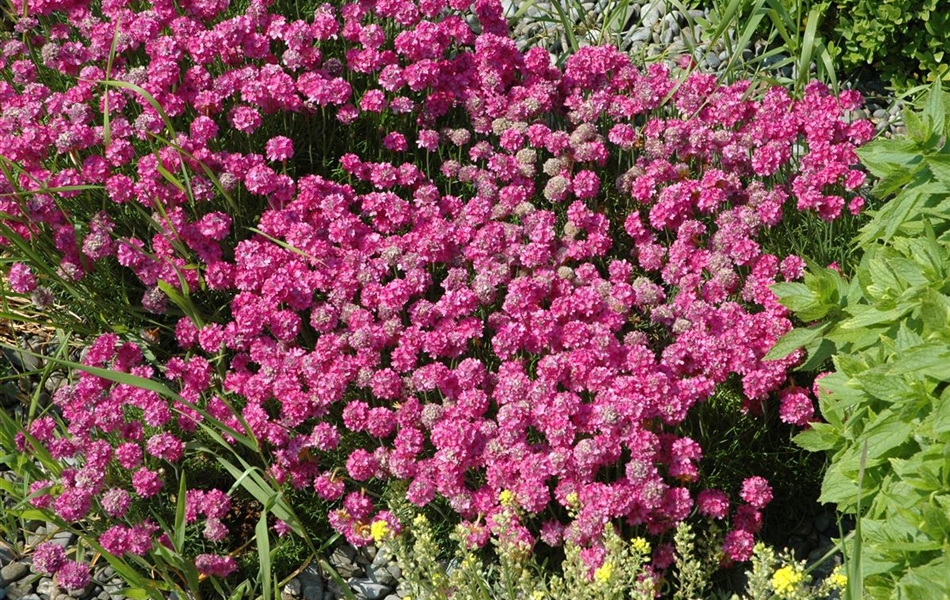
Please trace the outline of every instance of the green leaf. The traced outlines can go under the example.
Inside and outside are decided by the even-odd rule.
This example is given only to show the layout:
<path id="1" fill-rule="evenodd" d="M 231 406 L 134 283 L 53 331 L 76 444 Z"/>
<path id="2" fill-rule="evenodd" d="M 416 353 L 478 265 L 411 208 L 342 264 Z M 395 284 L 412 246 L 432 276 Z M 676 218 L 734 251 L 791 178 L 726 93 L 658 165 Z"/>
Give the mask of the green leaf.
<path id="1" fill-rule="evenodd" d="M 932 342 L 915 347 L 907 351 L 897 360 L 889 364 L 887 372 L 891 375 L 920 374 L 950 380 L 950 348 L 944 342 Z"/>
<path id="2" fill-rule="evenodd" d="M 176 551 L 180 553 L 183 552 L 185 540 L 186 526 L 186 498 L 187 488 L 185 471 L 181 469 L 180 476 L 180 480 L 177 501 L 174 529 L 172 533 L 172 541 Z"/>
<path id="3" fill-rule="evenodd" d="M 836 349 L 835 343 L 826 338 L 822 338 L 804 347 L 808 354 L 806 361 L 794 369 L 795 371 L 806 372 L 810 372 L 815 371 L 823 367 L 827 360 L 832 357 Z"/>
<path id="4" fill-rule="evenodd" d="M 857 149 L 856 152 L 862 163 L 875 177 L 885 177 L 899 171 L 910 173 L 914 165 L 920 163 L 922 157 L 918 145 L 913 141 L 903 138 L 895 139 L 879 139 L 872 141 Z"/>
<path id="5" fill-rule="evenodd" d="M 928 122 L 929 127 L 935 135 L 940 135 L 947 132 L 946 109 L 946 95 L 943 90 L 941 81 L 938 77 L 930 88 L 924 115 Z"/>
<path id="6" fill-rule="evenodd" d="M 843 321 L 840 326 L 843 329 L 859 329 L 869 327 L 875 325 L 896 323 L 904 315 L 914 309 L 914 306 L 909 303 L 904 303 L 892 309 L 886 310 L 880 310 L 872 306 L 864 305 L 856 305 L 845 309 L 853 316 Z"/>
<path id="7" fill-rule="evenodd" d="M 842 438 L 837 428 L 832 425 L 825 423 L 812 423 L 809 429 L 800 433 L 793 438 L 793 442 L 800 447 L 811 452 L 815 452 L 832 450 L 842 443 Z"/>
<path id="8" fill-rule="evenodd" d="M 790 331 L 783 335 L 775 344 L 762 360 L 776 360 L 784 358 L 796 350 L 819 338 L 822 334 L 830 328 L 831 323 L 826 323 L 804 328 L 797 328 Z"/>
<path id="9" fill-rule="evenodd" d="M 272 571 L 269 532 L 267 520 L 267 510 L 261 512 L 261 515 L 255 529 L 257 544 L 257 548 L 263 595 L 264 600 L 270 600 L 273 598 Z"/>
<path id="10" fill-rule="evenodd" d="M 946 186 L 948 186 L 948 191 L 950 191 L 950 155 L 944 154 L 929 154 L 924 158 L 924 163 L 936 179 Z"/>
<path id="11" fill-rule="evenodd" d="M 900 446 L 909 440 L 916 425 L 904 421 L 900 414 L 892 412 L 888 409 L 884 409 L 862 433 L 862 437 L 865 441 L 867 452 L 867 461 L 870 463 L 877 460 L 891 450 Z"/>

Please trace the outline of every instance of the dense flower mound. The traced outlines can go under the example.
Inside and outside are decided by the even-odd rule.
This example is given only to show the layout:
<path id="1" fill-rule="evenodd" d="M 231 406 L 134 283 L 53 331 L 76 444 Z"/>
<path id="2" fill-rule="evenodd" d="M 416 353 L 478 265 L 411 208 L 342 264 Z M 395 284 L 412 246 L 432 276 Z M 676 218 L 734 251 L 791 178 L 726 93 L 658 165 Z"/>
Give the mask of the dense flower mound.
<path id="1" fill-rule="evenodd" d="M 160 367 L 190 405 L 85 373 L 55 395 L 66 429 L 47 415 L 32 424 L 33 437 L 70 464 L 35 501 L 73 522 L 94 509 L 121 520 L 130 501 L 162 494 L 164 466 L 179 464 L 203 419 L 252 432 L 272 457 L 269 476 L 343 503 L 330 520 L 355 545 L 372 541 L 371 522 L 394 519 L 356 491 L 366 480 L 394 478 L 408 482 L 408 500 L 421 506 L 442 495 L 472 527 L 473 541 L 486 540 L 503 496 L 533 518 L 509 524 L 523 542 L 596 544 L 607 522 L 625 522 L 659 535 L 694 513 L 732 521 L 725 549 L 732 559 L 747 560 L 772 490 L 752 472 L 741 490 L 709 490 L 698 477 L 702 447 L 672 429 L 728 379 L 740 381 L 750 411 L 780 396 L 784 421 L 804 426 L 813 413 L 808 393 L 788 386 L 787 370 L 799 357 L 763 362 L 764 354 L 792 323 L 767 286 L 802 276 L 800 257 L 767 255 L 756 240 L 791 211 L 814 211 L 827 221 L 862 204 L 848 194 L 863 182 L 853 150 L 873 134 L 870 124 L 842 119 L 861 99 L 849 91 L 836 97 L 816 83 L 796 102 L 783 89 L 753 90 L 747 81 L 720 87 L 712 76 L 654 66 L 641 71 L 613 47 L 584 48 L 557 70 L 546 51 L 518 52 L 496 1 L 367 0 L 292 20 L 256 0 L 241 14 L 226 13 L 228 2 L 156 2 L 136 13 L 126 2 L 28 1 L 29 14 L 16 25 L 25 38 L 4 43 L 0 67 L 12 71 L 12 82 L 0 81 L 0 154 L 22 167 L 14 181 L 0 181 L 0 208 L 11 231 L 26 238 L 48 235 L 60 253 L 62 277 L 80 280 L 108 260 L 134 272 L 144 289 L 143 306 L 154 313 L 175 312 L 168 295 L 227 294 L 224 319 L 180 318 L 175 329 L 181 354 Z M 350 149 L 333 172 L 294 172 L 295 141 L 283 135 L 259 141 L 258 155 L 220 147 L 224 128 L 250 135 L 290 112 L 339 131 L 375 132 L 381 145 Z M 110 333 L 88 350 L 86 364 L 157 378 L 139 347 Z M 222 541 L 228 496 L 216 490 L 193 490 L 188 522 L 204 519 L 207 541 Z M 100 543 L 114 553 L 147 553 L 157 525 L 148 521 L 109 528 Z M 266 207 L 252 222 L 259 234 L 235 228 L 225 195 Z M 35 294 L 43 282 L 19 265 L 9 279 L 16 291 Z M 200 569 L 226 576 L 234 562 L 203 554 Z M 46 191 L 84 183 L 103 188 L 93 202 L 78 190 Z M 151 214 L 152 236 L 128 224 L 141 212 Z M 41 38 L 35 16 L 63 15 Z M 362 441 L 336 465 L 345 438 Z M 574 517 L 565 522 L 547 517 L 556 505 Z M 29 48 L 39 48 L 43 65 L 32 64 Z"/>

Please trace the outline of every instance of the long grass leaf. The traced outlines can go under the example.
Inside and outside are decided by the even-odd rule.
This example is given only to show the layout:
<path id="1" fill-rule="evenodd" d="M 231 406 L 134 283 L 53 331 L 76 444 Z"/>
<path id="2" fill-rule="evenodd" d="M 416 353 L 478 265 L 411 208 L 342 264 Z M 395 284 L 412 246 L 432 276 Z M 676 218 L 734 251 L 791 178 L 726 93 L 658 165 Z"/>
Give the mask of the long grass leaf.
<path id="1" fill-rule="evenodd" d="M 813 54 L 815 50 L 817 28 L 822 14 L 821 6 L 814 6 L 809 13 L 808 20 L 802 41 L 798 64 L 797 83 L 796 87 L 797 91 L 801 92 L 809 78 L 809 71 Z"/>
<path id="2" fill-rule="evenodd" d="M 257 541 L 257 549 L 259 561 L 259 568 L 262 585 L 263 600 L 270 600 L 273 598 L 272 579 L 272 571 L 270 547 L 269 530 L 267 522 L 267 511 L 262 511 L 260 518 L 256 526 L 255 530 Z"/>
<path id="3" fill-rule="evenodd" d="M 186 500 L 187 492 L 186 475 L 183 469 L 181 470 L 179 487 L 177 501 L 174 528 L 172 535 L 173 545 L 178 552 L 182 552 L 184 547 L 186 530 Z"/>

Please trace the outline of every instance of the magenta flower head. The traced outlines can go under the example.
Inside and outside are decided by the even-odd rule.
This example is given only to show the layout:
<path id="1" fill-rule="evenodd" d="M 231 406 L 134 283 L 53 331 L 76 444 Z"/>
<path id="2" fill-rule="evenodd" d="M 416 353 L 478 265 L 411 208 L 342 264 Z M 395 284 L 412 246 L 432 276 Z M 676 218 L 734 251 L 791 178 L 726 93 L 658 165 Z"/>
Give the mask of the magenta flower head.
<path id="1" fill-rule="evenodd" d="M 755 507 L 761 509 L 765 507 L 773 498 L 772 489 L 765 478 L 758 476 L 754 476 L 746 479 L 743 483 L 740 495 L 746 502 Z"/>
<path id="2" fill-rule="evenodd" d="M 697 497 L 697 504 L 699 513 L 714 519 L 723 519 L 727 516 L 729 507 L 729 500 L 725 493 L 718 490 L 709 489 L 701 491 Z"/>
<path id="3" fill-rule="evenodd" d="M 32 557 L 35 570 L 40 573 L 47 575 L 51 575 L 57 572 L 63 566 L 66 561 L 65 556 L 65 549 L 61 546 L 53 542 L 45 542 L 38 545 L 35 550 Z"/>
<path id="4" fill-rule="evenodd" d="M 284 136 L 277 136 L 269 139 L 265 146 L 265 152 L 268 160 L 273 161 L 283 161 L 288 160 L 293 157 L 294 153 L 293 142 L 288 138 Z"/>
<path id="5" fill-rule="evenodd" d="M 734 561 L 739 562 L 745 561 L 751 558 L 754 545 L 754 536 L 750 532 L 738 529 L 729 532 L 725 537 L 722 549 L 728 558 Z"/>
<path id="6" fill-rule="evenodd" d="M 32 292 L 36 289 L 37 285 L 35 278 L 29 266 L 22 263 L 16 263 L 11 266 L 8 276 L 8 281 L 11 288 L 14 292 L 23 294 Z"/>
<path id="7" fill-rule="evenodd" d="M 67 590 L 82 590 L 90 583 L 90 570 L 89 566 L 75 561 L 66 561 L 55 574 L 55 581 L 62 587 Z"/>
<path id="8" fill-rule="evenodd" d="M 209 576 L 218 577 L 226 577 L 237 570 L 238 566 L 234 558 L 229 556 L 223 556 L 207 554 L 202 554 L 195 557 L 195 565 L 199 572 Z"/>

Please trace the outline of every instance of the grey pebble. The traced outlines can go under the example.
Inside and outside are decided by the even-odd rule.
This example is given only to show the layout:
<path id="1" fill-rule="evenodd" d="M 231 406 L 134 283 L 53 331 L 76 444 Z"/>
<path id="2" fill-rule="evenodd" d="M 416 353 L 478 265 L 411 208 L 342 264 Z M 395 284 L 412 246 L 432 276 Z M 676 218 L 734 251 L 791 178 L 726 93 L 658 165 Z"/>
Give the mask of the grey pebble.
<path id="1" fill-rule="evenodd" d="M 303 587 L 302 592 L 303 597 L 307 600 L 321 600 L 325 596 L 322 584 L 318 585 L 310 585 Z"/>
<path id="2" fill-rule="evenodd" d="M 707 52 L 704 58 L 704 61 L 709 68 L 714 70 L 718 68 L 722 62 L 718 55 L 713 52 Z"/>
<path id="3" fill-rule="evenodd" d="M 367 578 L 352 578 L 347 582 L 355 595 L 366 600 L 378 600 L 389 594 L 393 589 L 392 587 L 379 584 L 374 582 Z"/>
<path id="4" fill-rule="evenodd" d="M 286 594 L 292 596 L 300 596 L 302 591 L 302 583 L 300 579 L 295 577 L 288 582 L 284 587 L 281 594 Z"/>
<path id="5" fill-rule="evenodd" d="M 32 592 L 33 586 L 32 582 L 24 579 L 25 580 L 18 581 L 10 585 L 5 586 L 5 591 L 9 600 L 23 600 L 24 597 Z"/>
<path id="6" fill-rule="evenodd" d="M 4 544 L 0 543 L 0 566 L 4 566 L 11 563 L 15 560 L 15 556 L 11 550 Z"/>
<path id="7" fill-rule="evenodd" d="M 319 567 L 317 564 L 311 563 L 294 579 L 299 582 L 300 591 L 299 593 L 309 600 L 320 600 L 324 594 L 324 586 Z"/>
<path id="8" fill-rule="evenodd" d="M 630 38 L 629 38 L 631 42 L 646 42 L 650 40 L 652 36 L 652 30 L 645 28 L 641 28 L 634 31 Z"/>
<path id="9" fill-rule="evenodd" d="M 654 0 L 645 6 L 642 12 L 642 26 L 648 28 L 652 28 L 655 24 L 659 22 L 666 12 L 666 3 L 662 0 Z"/>
<path id="10" fill-rule="evenodd" d="M 58 590 L 58 588 L 51 578 L 47 577 L 43 577 L 36 583 L 36 593 L 48 597 L 52 597 Z"/>
<path id="11" fill-rule="evenodd" d="M 341 577 L 345 579 L 354 576 L 359 570 L 354 561 L 357 552 L 352 548 L 347 546 L 342 546 L 335 549 L 331 555 L 328 563 L 334 568 Z"/>
<path id="12" fill-rule="evenodd" d="M 16 561 L 8 564 L 1 569 L 0 570 L 0 582 L 4 586 L 6 586 L 13 582 L 19 581 L 25 577 L 30 573 L 30 567 L 27 563 Z"/>
<path id="13" fill-rule="evenodd" d="M 886 117 L 888 112 L 883 109 L 876 109 L 872 114 L 873 117 L 878 119 L 882 119 Z"/>

